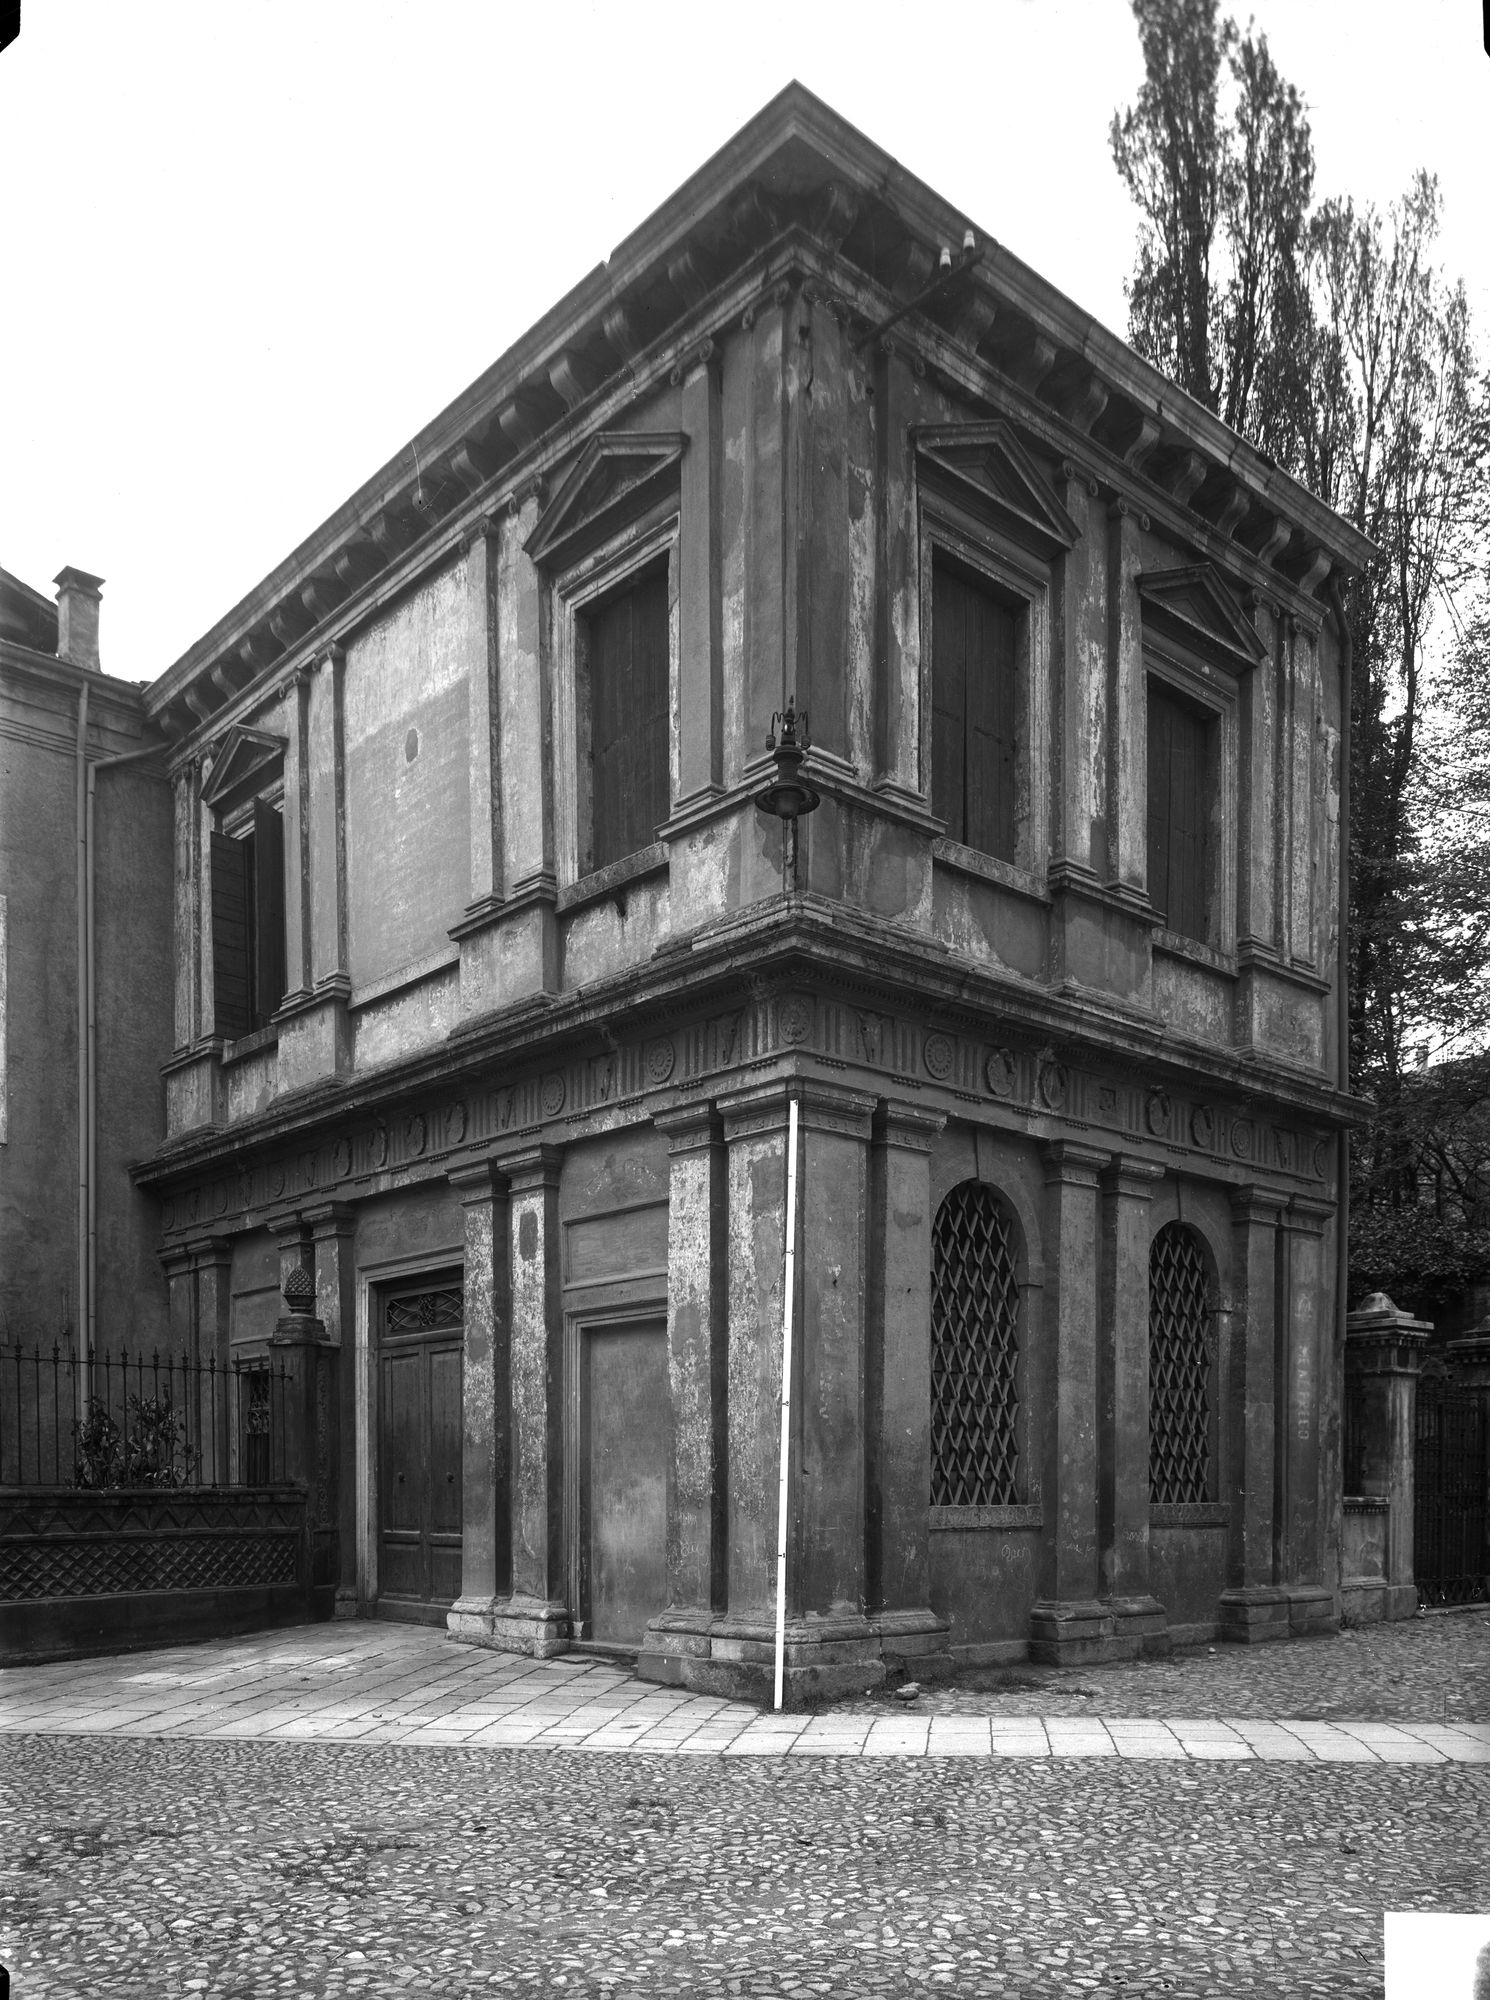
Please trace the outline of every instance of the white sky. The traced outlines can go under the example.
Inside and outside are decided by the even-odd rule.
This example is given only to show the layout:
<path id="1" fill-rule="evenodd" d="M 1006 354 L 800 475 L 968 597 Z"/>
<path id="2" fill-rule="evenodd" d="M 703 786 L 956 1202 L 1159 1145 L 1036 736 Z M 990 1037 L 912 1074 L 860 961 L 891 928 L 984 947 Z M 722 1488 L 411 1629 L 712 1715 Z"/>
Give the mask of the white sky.
<path id="1" fill-rule="evenodd" d="M 0 564 L 45 592 L 64 563 L 104 576 L 105 668 L 129 680 L 156 676 L 794 76 L 1120 334 L 1136 224 L 1107 154 L 1107 125 L 1142 80 L 1137 38 L 1126 0 L 1002 0 L 917 6 L 775 0 L 711 9 L 689 0 L 610 6 L 461 0 L 24 0 L 22 37 L 0 55 L 0 173 L 5 310 L 0 315 Z M 1482 337 L 1490 328 L 1490 241 L 1481 206 L 1490 85 L 1478 0 L 1254 0 L 1280 67 L 1311 105 L 1320 191 L 1387 203 L 1421 164 L 1439 173 L 1445 197 L 1444 263 L 1468 281 Z"/>

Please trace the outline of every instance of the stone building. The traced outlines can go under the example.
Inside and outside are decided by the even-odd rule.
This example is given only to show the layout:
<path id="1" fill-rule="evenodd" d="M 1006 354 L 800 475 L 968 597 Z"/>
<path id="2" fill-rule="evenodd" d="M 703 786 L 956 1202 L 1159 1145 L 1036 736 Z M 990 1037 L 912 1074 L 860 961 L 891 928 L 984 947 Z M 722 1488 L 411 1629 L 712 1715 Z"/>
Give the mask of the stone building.
<path id="1" fill-rule="evenodd" d="M 1340 1330 L 1337 1309 L 1341 639 L 1330 587 L 1363 557 L 1358 535 L 808 93 L 791 86 L 148 690 L 175 786 L 175 1051 L 165 1066 L 168 1136 L 137 1177 L 159 1199 L 172 1328 L 183 1349 L 249 1355 L 269 1339 L 287 1276 L 308 1273 L 339 1368 L 341 1610 L 444 1621 L 461 1638 L 544 1653 L 583 1643 L 637 1648 L 644 1673 L 706 1687 L 758 1686 L 772 1654 L 788 1101 L 800 1106 L 800 1242 L 788 1580 L 791 1685 L 867 1684 L 887 1662 L 1115 1657 L 1217 1634 L 1249 1640 L 1330 1624 L 1338 1612 Z M 766 738 L 791 699 L 809 715 L 812 812 L 789 866 L 782 824 L 756 804 L 776 772 Z"/>
<path id="2" fill-rule="evenodd" d="M 157 1203 L 131 1184 L 128 1168 L 165 1137 L 160 1067 L 170 1055 L 171 819 L 160 737 L 146 726 L 143 690 L 102 672 L 99 648 L 101 579 L 71 567 L 58 574 L 56 601 L 0 570 L 0 1345 L 107 1342 L 139 1351 L 164 1339 L 166 1303 L 160 1281 Z M 14 1441 L 14 1410 L 0 1428 L 0 1483 L 16 1475 L 6 1456 Z"/>

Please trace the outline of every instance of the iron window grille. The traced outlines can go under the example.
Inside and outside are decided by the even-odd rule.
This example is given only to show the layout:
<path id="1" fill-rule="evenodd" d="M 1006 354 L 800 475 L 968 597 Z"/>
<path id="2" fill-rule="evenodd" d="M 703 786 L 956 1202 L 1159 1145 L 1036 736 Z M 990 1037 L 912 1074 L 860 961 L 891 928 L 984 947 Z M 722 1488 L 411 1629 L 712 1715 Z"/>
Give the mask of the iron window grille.
<path id="1" fill-rule="evenodd" d="M 1149 1271 L 1150 1449 L 1150 1497 L 1153 1504 L 1198 1503 L 1210 1500 L 1211 1439 L 1209 1322 L 1211 1318 L 1210 1289 L 1204 1251 L 1197 1233 L 1179 1222 L 1162 1226 L 1152 1242 Z"/>
<path id="2" fill-rule="evenodd" d="M 972 1181 L 952 1190 L 939 1207 L 933 1228 L 931 1327 L 931 1505 L 936 1506 L 1013 1505 L 1018 1499 L 1018 1288 L 1008 1220 L 988 1187 Z"/>
<path id="3" fill-rule="evenodd" d="M 462 1327 L 464 1318 L 462 1286 L 450 1286 L 402 1296 L 388 1301 L 386 1312 L 386 1326 L 389 1333 L 410 1333 Z"/>

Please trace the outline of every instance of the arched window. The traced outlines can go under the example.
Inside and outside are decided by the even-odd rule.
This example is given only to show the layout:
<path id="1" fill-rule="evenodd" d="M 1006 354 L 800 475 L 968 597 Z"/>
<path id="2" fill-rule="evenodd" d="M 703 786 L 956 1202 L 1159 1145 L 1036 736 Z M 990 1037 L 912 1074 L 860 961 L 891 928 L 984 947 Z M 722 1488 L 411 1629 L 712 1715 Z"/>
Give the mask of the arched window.
<path id="1" fill-rule="evenodd" d="M 1018 1472 L 1018 1293 L 1009 1221 L 989 1187 L 969 1181 L 953 1189 L 939 1207 L 933 1227 L 931 1321 L 931 1504 L 935 1506 L 1015 1504 Z"/>
<path id="2" fill-rule="evenodd" d="M 1205 1252 L 1199 1235 L 1183 1223 L 1164 1224 L 1153 1239 L 1149 1264 L 1150 1498 L 1155 1504 L 1203 1502 L 1210 1498 L 1210 1432 L 1209 1286 Z"/>

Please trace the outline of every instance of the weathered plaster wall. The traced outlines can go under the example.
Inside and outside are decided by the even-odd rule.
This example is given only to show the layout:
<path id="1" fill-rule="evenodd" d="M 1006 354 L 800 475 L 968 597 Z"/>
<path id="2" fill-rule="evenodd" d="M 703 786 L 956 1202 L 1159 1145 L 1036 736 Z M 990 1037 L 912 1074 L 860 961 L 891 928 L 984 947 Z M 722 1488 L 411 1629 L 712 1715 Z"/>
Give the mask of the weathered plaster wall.
<path id="1" fill-rule="evenodd" d="M 441 951 L 470 896 L 468 682 L 474 645 L 463 558 L 430 580 L 357 638 L 347 654 L 345 697 L 347 804 L 348 932 L 353 990 Z"/>

